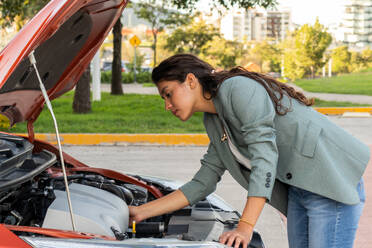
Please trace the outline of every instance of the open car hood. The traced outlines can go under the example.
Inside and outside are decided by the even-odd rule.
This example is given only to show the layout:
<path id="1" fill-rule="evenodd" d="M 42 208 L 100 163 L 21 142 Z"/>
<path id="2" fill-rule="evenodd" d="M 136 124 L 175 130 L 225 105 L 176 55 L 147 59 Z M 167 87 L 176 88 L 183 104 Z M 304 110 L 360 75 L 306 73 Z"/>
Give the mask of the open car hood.
<path id="1" fill-rule="evenodd" d="M 128 1 L 124 0 L 51 0 L 15 37 L 0 53 L 0 113 L 8 118 L 11 125 L 20 122 L 27 121 L 32 124 L 39 115 L 44 105 L 44 101 L 36 74 L 28 58 L 29 54 L 34 51 L 37 67 L 50 99 L 53 99 L 72 89 L 75 85 L 115 23 Z"/>

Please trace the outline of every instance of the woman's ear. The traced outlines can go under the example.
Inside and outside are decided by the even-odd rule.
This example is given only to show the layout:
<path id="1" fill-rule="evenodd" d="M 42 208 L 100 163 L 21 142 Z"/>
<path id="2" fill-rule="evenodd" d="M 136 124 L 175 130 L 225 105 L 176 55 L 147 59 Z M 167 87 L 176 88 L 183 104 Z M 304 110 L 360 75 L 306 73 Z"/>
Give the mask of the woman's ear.
<path id="1" fill-rule="evenodd" d="M 192 73 L 188 73 L 186 77 L 186 82 L 191 89 L 193 89 L 197 86 L 198 80 L 194 74 Z"/>

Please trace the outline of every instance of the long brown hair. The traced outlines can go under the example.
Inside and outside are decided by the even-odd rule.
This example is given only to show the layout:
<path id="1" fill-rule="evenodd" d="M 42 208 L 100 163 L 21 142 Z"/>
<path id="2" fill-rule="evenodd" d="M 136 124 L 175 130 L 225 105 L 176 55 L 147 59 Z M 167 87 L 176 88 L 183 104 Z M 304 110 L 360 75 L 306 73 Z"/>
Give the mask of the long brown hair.
<path id="1" fill-rule="evenodd" d="M 284 94 L 307 106 L 312 106 L 315 100 L 306 98 L 302 93 L 297 91 L 293 88 L 266 75 L 259 73 L 248 71 L 242 67 L 238 66 L 228 70 L 216 71 L 211 65 L 195 56 L 191 54 L 177 54 L 166 59 L 153 69 L 152 75 L 152 79 L 155 84 L 164 81 L 171 81 L 175 80 L 181 83 L 185 81 L 188 73 L 193 73 L 202 86 L 204 98 L 207 91 L 210 95 L 210 99 L 216 97 L 219 88 L 223 81 L 234 76 L 244 76 L 252 79 L 261 84 L 265 88 L 274 104 L 277 115 L 285 115 L 290 109 L 289 107 L 283 106 L 282 101 Z"/>

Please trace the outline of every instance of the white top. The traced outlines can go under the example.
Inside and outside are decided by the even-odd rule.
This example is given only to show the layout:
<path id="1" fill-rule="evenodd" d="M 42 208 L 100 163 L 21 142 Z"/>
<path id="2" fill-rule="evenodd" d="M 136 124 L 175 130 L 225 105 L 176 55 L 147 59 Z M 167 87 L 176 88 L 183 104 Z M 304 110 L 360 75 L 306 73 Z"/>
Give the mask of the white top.
<path id="1" fill-rule="evenodd" d="M 225 128 L 224 126 L 224 128 L 225 134 L 227 138 L 229 147 L 235 158 L 239 163 L 243 165 L 250 170 L 251 170 L 251 167 L 250 160 L 240 153 L 239 151 L 233 143 L 232 143 L 230 138 Z"/>

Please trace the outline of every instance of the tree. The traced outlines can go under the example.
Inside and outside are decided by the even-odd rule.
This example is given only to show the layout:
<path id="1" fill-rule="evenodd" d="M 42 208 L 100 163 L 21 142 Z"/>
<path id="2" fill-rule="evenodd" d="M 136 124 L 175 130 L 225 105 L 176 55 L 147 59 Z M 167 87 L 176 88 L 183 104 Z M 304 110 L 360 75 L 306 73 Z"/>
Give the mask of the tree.
<path id="1" fill-rule="evenodd" d="M 363 66 L 366 68 L 371 68 L 372 66 L 372 49 L 368 47 L 362 51 L 361 54 L 362 59 L 363 63 Z"/>
<path id="2" fill-rule="evenodd" d="M 334 48 L 331 53 L 332 63 L 332 71 L 335 73 L 345 73 L 349 72 L 350 62 L 351 57 L 351 53 L 349 51 L 347 46 L 339 46 L 341 47 Z"/>
<path id="3" fill-rule="evenodd" d="M 198 17 L 192 19 L 192 22 L 188 25 L 183 26 L 178 28 L 171 33 L 168 38 L 164 48 L 175 53 L 191 53 L 196 55 L 200 54 L 203 47 L 207 42 L 212 41 L 214 37 L 219 37 L 220 35 L 217 29 L 213 25 L 209 25 L 205 23 L 205 21 Z"/>
<path id="4" fill-rule="evenodd" d="M 250 51 L 251 56 L 257 58 L 260 62 L 262 69 L 262 71 L 267 72 L 271 71 L 272 72 L 280 72 L 281 68 L 281 56 L 282 52 L 279 46 L 273 43 L 269 40 L 265 40 L 261 42 L 256 42 L 253 47 Z"/>
<path id="5" fill-rule="evenodd" d="M 351 52 L 350 67 L 349 71 L 352 72 L 358 72 L 365 68 L 363 67 L 364 61 L 362 55 L 360 52 L 352 51 Z"/>
<path id="6" fill-rule="evenodd" d="M 14 22 L 17 31 L 19 31 L 27 21 L 35 15 L 44 5 L 50 1 L 48 0 L 0 0 L 0 14 L 1 12 L 0 25 L 3 27 L 12 26 Z"/>
<path id="7" fill-rule="evenodd" d="M 87 113 L 91 112 L 90 90 L 90 83 L 91 79 L 90 74 L 90 70 L 89 65 L 80 78 L 78 83 L 75 88 L 73 103 L 73 111 L 76 113 Z"/>
<path id="8" fill-rule="evenodd" d="M 167 39 L 169 35 L 165 32 L 163 32 L 158 35 L 158 40 L 157 57 L 157 61 L 161 61 L 173 55 L 173 53 L 169 51 L 164 47 L 166 47 Z"/>
<path id="9" fill-rule="evenodd" d="M 149 22 L 151 26 L 151 29 L 153 37 L 153 43 L 152 48 L 154 53 L 153 58 L 153 65 L 156 66 L 157 49 L 158 33 L 164 30 L 165 26 L 171 28 L 180 25 L 188 23 L 189 17 L 182 14 L 176 11 L 171 10 L 167 8 L 165 2 L 162 2 L 162 5 L 158 4 L 159 1 L 153 0 L 146 0 L 148 1 L 138 3 L 135 7 L 135 12 L 138 17 L 143 19 Z"/>
<path id="10" fill-rule="evenodd" d="M 212 40 L 208 41 L 202 48 L 200 57 L 215 67 L 220 67 L 224 69 L 228 69 L 236 66 L 241 59 L 241 57 L 244 51 L 242 43 L 235 41 L 230 41 L 226 40 L 222 37 L 218 36 L 214 36 Z"/>
<path id="11" fill-rule="evenodd" d="M 120 18 L 116 21 L 116 22 L 113 28 L 113 55 L 112 68 L 111 89 L 111 94 L 114 95 L 121 95 L 123 94 L 122 83 L 122 76 L 121 71 L 122 73 L 121 58 L 121 50 L 122 36 L 121 32 L 122 28 L 122 24 Z"/>
<path id="12" fill-rule="evenodd" d="M 276 4 L 276 0 L 213 0 L 212 3 L 216 5 L 217 4 L 218 4 L 226 8 L 231 8 L 229 7 L 235 6 L 240 7 L 246 9 L 251 8 L 256 6 L 260 6 L 266 8 L 272 6 Z M 195 7 L 196 3 L 200 1 L 201 0 L 170 0 L 170 3 L 180 9 L 191 9 Z"/>
<path id="13" fill-rule="evenodd" d="M 130 61 L 127 65 L 128 69 L 130 72 L 134 72 L 135 69 L 137 73 L 138 72 L 141 72 L 141 68 L 143 64 L 145 59 L 145 55 L 140 53 L 141 52 L 137 52 L 136 55 L 136 60 L 134 64 L 134 55 L 129 57 L 129 61 Z"/>
<path id="14" fill-rule="evenodd" d="M 306 68 L 302 65 L 300 63 L 296 58 L 295 37 L 295 33 L 291 33 L 280 45 L 281 46 L 283 51 L 283 55 L 284 77 L 291 79 L 293 81 L 296 79 L 303 78 L 303 76 L 307 73 Z"/>
<path id="15" fill-rule="evenodd" d="M 324 53 L 330 44 L 332 40 L 331 35 L 327 32 L 325 27 L 321 24 L 320 24 L 318 18 L 313 26 L 307 24 L 303 25 L 300 29 L 295 32 L 295 40 L 296 58 L 301 66 L 309 68 L 311 73 L 311 77 L 314 78 L 317 69 L 323 67 L 326 62 L 323 57 Z"/>
<path id="16" fill-rule="evenodd" d="M 294 50 L 290 49 L 291 50 L 286 50 L 284 54 L 284 77 L 291 79 L 293 81 L 297 79 L 303 78 L 304 76 L 307 72 L 306 68 L 298 64 L 298 62 L 296 59 L 296 53 Z"/>

